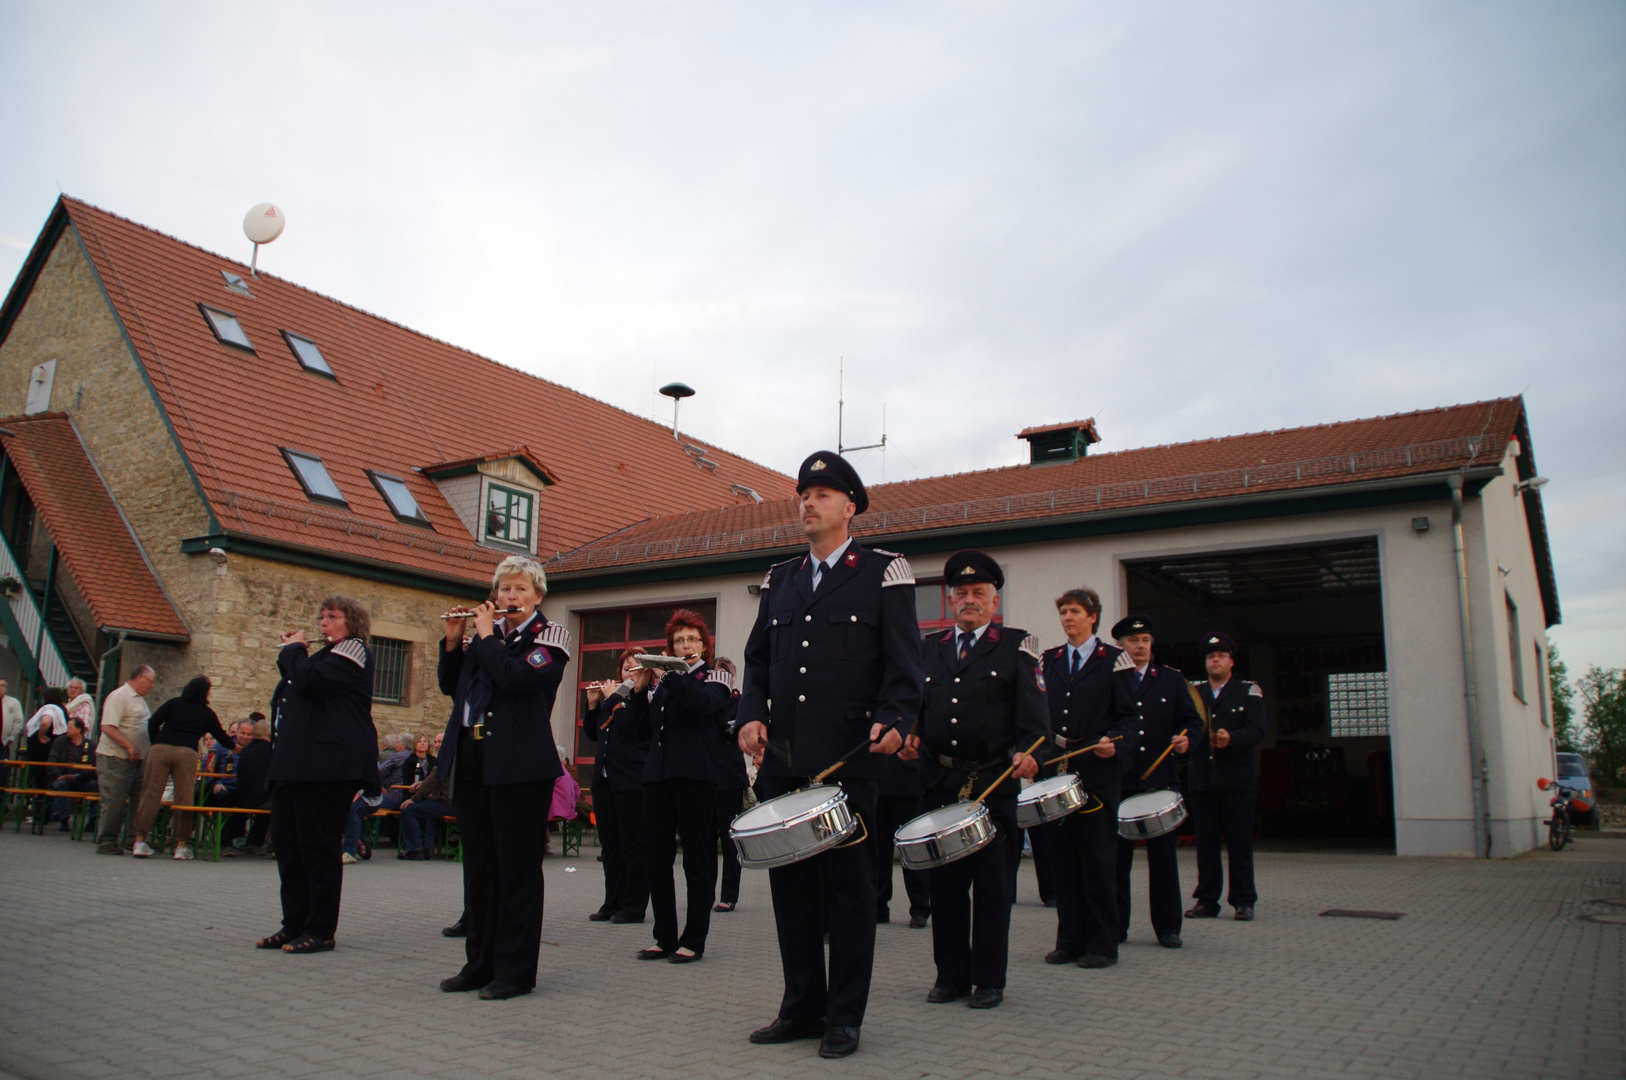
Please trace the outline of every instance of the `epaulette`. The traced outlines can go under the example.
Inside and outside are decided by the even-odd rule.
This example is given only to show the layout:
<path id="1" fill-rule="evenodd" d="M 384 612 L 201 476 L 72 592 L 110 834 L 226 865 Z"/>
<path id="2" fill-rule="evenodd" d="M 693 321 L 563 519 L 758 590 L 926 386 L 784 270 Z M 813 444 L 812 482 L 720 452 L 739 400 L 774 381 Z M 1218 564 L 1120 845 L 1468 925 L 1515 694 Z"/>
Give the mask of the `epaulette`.
<path id="1" fill-rule="evenodd" d="M 705 675 L 705 681 L 719 683 L 723 685 L 733 692 L 735 685 L 734 676 L 725 670 L 711 667 Z"/>
<path id="2" fill-rule="evenodd" d="M 885 587 L 899 585 L 915 585 L 916 581 L 911 567 L 906 558 L 898 553 L 876 548 L 869 549 L 879 555 L 889 557 L 891 561 L 884 572 L 881 584 Z"/>
<path id="3" fill-rule="evenodd" d="M 536 643 L 561 650 L 568 656 L 573 654 L 571 634 L 562 624 L 549 622 L 538 632 L 535 638 Z"/>
<path id="4" fill-rule="evenodd" d="M 796 557 L 771 565 L 765 575 L 760 587 L 761 590 L 766 590 L 770 588 L 771 584 L 771 578 L 774 571 L 780 567 L 796 561 Z"/>
<path id="5" fill-rule="evenodd" d="M 1134 670 L 1136 665 L 1127 652 L 1121 652 L 1114 666 L 1114 672 L 1118 672 L 1126 670 Z"/>
<path id="6" fill-rule="evenodd" d="M 1040 661 L 1042 657 L 1037 636 L 1029 633 L 1023 639 L 1019 646 L 1019 651 L 1032 657 L 1036 661 Z"/>
<path id="7" fill-rule="evenodd" d="M 333 646 L 332 652 L 354 662 L 357 666 L 365 667 L 368 659 L 368 651 L 366 646 L 359 638 L 347 637 Z"/>
<path id="8" fill-rule="evenodd" d="M 1262 690 L 1258 684 L 1250 682 L 1249 685 L 1248 695 L 1251 697 L 1257 697 L 1262 699 L 1264 696 Z"/>

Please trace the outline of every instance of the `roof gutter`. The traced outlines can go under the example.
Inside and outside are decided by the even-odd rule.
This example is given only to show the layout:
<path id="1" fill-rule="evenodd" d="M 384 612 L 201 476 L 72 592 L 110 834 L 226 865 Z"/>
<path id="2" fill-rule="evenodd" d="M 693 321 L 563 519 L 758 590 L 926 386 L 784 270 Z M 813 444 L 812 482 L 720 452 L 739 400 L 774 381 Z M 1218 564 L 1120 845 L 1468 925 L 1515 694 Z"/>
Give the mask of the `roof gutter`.
<path id="1" fill-rule="evenodd" d="M 441 592 L 459 598 L 482 600 L 490 595 L 489 583 L 403 568 L 400 564 L 336 554 L 326 550 L 285 543 L 251 535 L 223 531 L 212 534 L 183 539 L 180 544 L 182 553 L 192 555 L 205 554 L 215 548 L 274 561 L 352 575 L 360 578 L 429 591 Z"/>

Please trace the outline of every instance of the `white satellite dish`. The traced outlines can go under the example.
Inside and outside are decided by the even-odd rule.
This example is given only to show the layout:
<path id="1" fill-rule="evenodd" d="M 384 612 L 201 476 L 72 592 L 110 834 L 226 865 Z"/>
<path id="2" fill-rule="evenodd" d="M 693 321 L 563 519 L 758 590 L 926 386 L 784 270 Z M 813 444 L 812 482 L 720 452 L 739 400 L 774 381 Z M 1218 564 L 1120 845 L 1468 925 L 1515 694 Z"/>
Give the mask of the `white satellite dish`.
<path id="1" fill-rule="evenodd" d="M 243 229 L 246 236 L 255 245 L 251 264 L 251 275 L 257 276 L 257 249 L 260 244 L 272 242 L 280 236 L 286 224 L 286 219 L 280 208 L 268 202 L 255 205 L 249 210 L 243 219 Z"/>

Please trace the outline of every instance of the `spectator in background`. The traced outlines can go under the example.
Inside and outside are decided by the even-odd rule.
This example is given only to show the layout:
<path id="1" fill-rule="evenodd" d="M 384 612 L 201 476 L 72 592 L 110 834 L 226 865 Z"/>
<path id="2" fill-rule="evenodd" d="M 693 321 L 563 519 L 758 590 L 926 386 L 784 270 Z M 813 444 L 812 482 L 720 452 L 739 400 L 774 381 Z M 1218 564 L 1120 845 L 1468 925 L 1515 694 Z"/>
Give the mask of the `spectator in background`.
<path id="1" fill-rule="evenodd" d="M 20 700 L 9 695 L 6 681 L 0 678 L 0 713 L 3 713 L 3 723 L 0 723 L 0 739 L 4 744 L 4 752 L 7 758 L 14 757 L 18 744 L 23 737 L 24 719 L 25 715 Z"/>
<path id="2" fill-rule="evenodd" d="M 66 731 L 67 724 L 62 705 L 64 697 L 60 688 L 46 687 L 41 691 L 42 705 L 26 723 L 24 742 L 18 751 L 18 759 L 42 763 L 48 760 L 51 747 L 56 737 Z M 42 774 L 27 776 L 24 781 L 27 786 L 44 785 L 46 777 Z"/>
<path id="3" fill-rule="evenodd" d="M 76 717 L 81 721 L 82 730 L 88 738 L 94 729 L 95 707 L 94 700 L 87 692 L 85 681 L 75 676 L 67 682 L 65 689 L 67 698 L 64 709 L 70 720 Z"/>
<path id="4" fill-rule="evenodd" d="M 148 747 L 147 722 L 151 714 L 144 697 L 153 687 L 156 672 L 145 664 L 136 667 L 128 681 L 110 693 L 103 704 L 99 739 L 95 750 L 100 798 L 100 820 L 97 833 L 97 853 L 115 855 L 126 854 L 118 840 L 127 820 L 133 825 L 138 808 L 142 762 Z"/>
<path id="5" fill-rule="evenodd" d="M 75 715 L 68 718 L 66 734 L 54 740 L 48 758 L 50 765 L 47 769 L 50 787 L 58 791 L 95 792 L 97 785 L 95 770 L 71 768 L 67 766 L 91 764 L 92 750 L 81 718 Z M 61 821 L 61 831 L 69 831 L 69 820 L 72 815 L 72 800 L 68 798 L 54 798 L 50 819 Z"/>
<path id="6" fill-rule="evenodd" d="M 248 809 L 267 809 L 271 800 L 266 781 L 272 757 L 270 722 L 261 715 L 257 720 L 241 722 L 247 725 L 250 735 L 249 743 L 240 747 L 237 756 L 233 788 L 217 798 L 217 805 Z M 244 851 L 249 854 L 262 855 L 269 853 L 264 843 L 270 821 L 268 815 L 234 815 L 229 815 L 222 830 L 222 853 L 229 854 L 235 853 L 235 840 L 243 831 L 245 819 L 250 819 Z"/>
<path id="7" fill-rule="evenodd" d="M 216 797 L 224 795 L 235 789 L 238 758 L 241 750 L 253 740 L 254 720 L 244 719 L 234 723 L 231 728 L 232 742 L 230 746 L 219 743 L 204 764 L 204 772 L 232 774 L 216 778 L 210 786 L 211 795 Z"/>
<path id="8" fill-rule="evenodd" d="M 207 677 L 197 676 L 187 683 L 179 696 L 163 703 L 147 722 L 151 745 L 148 764 L 143 778 L 141 799 L 135 825 L 132 853 L 138 857 L 149 857 L 155 852 L 145 840 L 158 812 L 166 782 L 173 781 L 173 802 L 178 806 L 189 805 L 194 798 L 198 763 L 197 746 L 205 734 L 212 735 L 218 742 L 229 743 L 231 739 L 220 726 L 218 715 L 207 705 L 211 684 Z M 192 812 L 178 809 L 174 814 L 175 860 L 193 859 L 191 844 Z"/>
<path id="9" fill-rule="evenodd" d="M 213 771 L 210 767 L 217 751 L 225 745 L 230 744 L 231 740 L 227 739 L 225 744 L 219 743 L 210 734 L 205 734 L 195 748 L 197 759 L 197 768 L 198 772 Z"/>

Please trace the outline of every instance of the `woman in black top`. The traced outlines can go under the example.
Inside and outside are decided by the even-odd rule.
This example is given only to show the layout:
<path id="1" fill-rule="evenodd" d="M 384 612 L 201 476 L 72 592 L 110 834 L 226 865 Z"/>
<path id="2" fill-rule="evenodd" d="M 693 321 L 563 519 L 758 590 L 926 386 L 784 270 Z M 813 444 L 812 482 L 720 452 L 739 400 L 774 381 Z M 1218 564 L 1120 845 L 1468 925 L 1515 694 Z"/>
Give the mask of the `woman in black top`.
<path id="1" fill-rule="evenodd" d="M 289 953 L 310 953 L 333 949 L 342 885 L 342 835 L 350 801 L 358 789 L 378 794 L 377 735 L 370 715 L 375 663 L 366 642 L 370 635 L 370 615 L 356 600 L 338 594 L 322 601 L 318 624 L 327 644 L 309 655 L 302 630 L 282 635 L 277 664 L 284 681 L 279 688 L 277 736 L 268 777 L 272 790 L 271 837 L 281 879 L 282 929 L 257 943 L 257 948 L 280 948 Z"/>
<path id="2" fill-rule="evenodd" d="M 207 677 L 198 676 L 188 682 L 179 696 L 163 703 L 148 719 L 148 733 L 151 743 L 142 783 L 142 793 L 133 829 L 134 839 L 132 853 L 138 857 L 149 857 L 155 852 L 147 842 L 147 836 L 159 811 L 166 782 L 173 782 L 173 803 L 177 806 L 191 806 L 196 798 L 195 786 L 198 769 L 198 745 L 205 733 L 226 744 L 231 742 L 208 703 L 211 684 Z M 191 841 L 193 814 L 187 810 L 175 810 L 174 814 L 175 860 L 192 858 Z"/>
<path id="3" fill-rule="evenodd" d="M 667 671 L 650 696 L 647 724 L 651 742 L 644 773 L 647 864 L 655 946 L 638 952 L 639 959 L 691 964 L 704 955 L 717 872 L 714 841 L 715 793 L 718 779 L 715 748 L 732 698 L 733 677 L 708 665 L 710 631 L 701 615 L 679 608 L 666 626 L 670 652 L 688 661 L 687 671 Z M 682 844 L 687 904 L 685 926 L 679 935 L 672 866 L 676 853 L 674 823 Z"/>
<path id="4" fill-rule="evenodd" d="M 645 723 L 653 671 L 641 667 L 635 659 L 638 649 L 624 649 L 618 661 L 619 683 L 607 680 L 587 687 L 582 733 L 597 745 L 591 781 L 592 803 L 602 850 L 605 892 L 603 905 L 588 917 L 593 921 L 610 921 L 620 924 L 643 923 L 649 898 L 644 860 L 643 773 L 648 747 L 647 738 L 639 734 Z"/>

